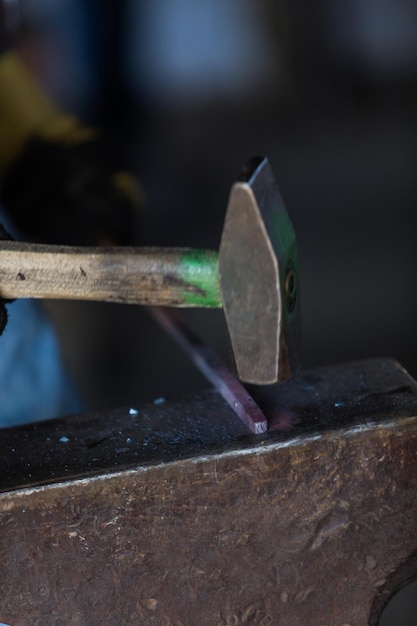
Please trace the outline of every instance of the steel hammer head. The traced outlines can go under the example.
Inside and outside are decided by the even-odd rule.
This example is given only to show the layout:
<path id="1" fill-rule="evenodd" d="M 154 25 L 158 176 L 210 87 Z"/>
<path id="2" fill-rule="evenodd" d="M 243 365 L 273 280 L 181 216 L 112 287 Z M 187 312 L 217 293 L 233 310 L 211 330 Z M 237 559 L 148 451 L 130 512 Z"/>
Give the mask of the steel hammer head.
<path id="1" fill-rule="evenodd" d="M 231 190 L 219 252 L 219 268 L 222 299 L 236 367 L 239 378 L 245 382 L 257 384 L 270 384 L 289 379 L 299 368 L 301 350 L 299 281 L 295 234 L 267 159 L 256 157 L 247 162 L 240 177 Z"/>

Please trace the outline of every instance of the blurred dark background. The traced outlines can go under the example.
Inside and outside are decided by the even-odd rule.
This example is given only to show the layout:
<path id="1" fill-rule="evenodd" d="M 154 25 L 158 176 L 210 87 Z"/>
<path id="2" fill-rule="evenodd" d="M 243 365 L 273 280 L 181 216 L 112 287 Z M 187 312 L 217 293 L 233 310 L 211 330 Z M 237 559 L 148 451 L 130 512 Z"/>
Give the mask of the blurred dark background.
<path id="1" fill-rule="evenodd" d="M 45 87 L 63 107 L 104 128 L 112 137 L 121 162 L 138 177 L 146 196 L 146 207 L 137 217 L 137 244 L 218 247 L 230 186 L 249 155 L 268 155 L 297 233 L 301 270 L 304 368 L 375 356 L 393 356 L 417 378 L 417 300 L 415 295 L 417 200 L 417 4 L 410 0 L 286 0 L 181 1 L 24 0 L 20 47 Z M 142 308 L 72 302 L 47 304 L 60 332 L 65 357 L 90 409 L 114 406 L 171 396 L 205 387 L 205 383 Z M 185 315 L 209 342 L 227 359 L 227 344 L 221 312 L 191 311 Z M 401 621 L 397 615 L 395 625 L 417 623 Z"/>
<path id="2" fill-rule="evenodd" d="M 255 153 L 268 155 L 297 233 L 301 266 L 304 368 L 370 356 L 394 356 L 417 377 L 417 356 L 415 352 L 417 302 L 414 294 L 417 187 L 417 36 L 417 4 L 408 0 L 361 0 L 273 1 L 193 2 L 73 0 L 24 0 L 21 48 L 49 92 L 63 106 L 111 134 L 121 163 L 135 173 L 146 195 L 146 207 L 137 217 L 136 242 L 142 244 L 218 247 L 230 187 L 245 160 Z M 51 309 L 59 327 L 67 360 L 90 407 L 112 406 L 195 389 L 204 383 L 140 308 L 101 304 L 53 303 Z M 196 311 L 186 314 L 219 351 L 227 355 L 221 312 Z"/>

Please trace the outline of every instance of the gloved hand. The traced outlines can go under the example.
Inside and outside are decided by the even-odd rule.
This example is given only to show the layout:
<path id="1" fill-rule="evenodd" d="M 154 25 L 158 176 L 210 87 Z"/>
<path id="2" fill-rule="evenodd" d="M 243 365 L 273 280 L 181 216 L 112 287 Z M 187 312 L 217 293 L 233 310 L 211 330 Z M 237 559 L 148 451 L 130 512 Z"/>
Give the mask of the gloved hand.
<path id="1" fill-rule="evenodd" d="M 7 324 L 8 318 L 8 312 L 6 307 L 6 303 L 11 301 L 0 298 L 0 334 L 1 336 Z M 0 222 L 0 240 L 11 240 L 12 238 Z"/>
<path id="2" fill-rule="evenodd" d="M 8 319 L 8 315 L 7 308 L 6 308 L 4 300 L 0 300 L 0 335 L 2 334 L 7 324 Z"/>
<path id="3" fill-rule="evenodd" d="M 135 211 L 141 203 L 141 195 L 137 184 L 129 174 L 118 171 L 112 158 L 112 151 L 98 132 L 85 126 L 74 116 L 64 114 L 49 100 L 26 69 L 15 52 L 7 52 L 0 57 L 0 199 L 20 233 L 26 239 L 52 243 L 92 245 L 111 242 L 126 244 L 132 243 Z"/>
<path id="4" fill-rule="evenodd" d="M 18 229 L 26 239 L 50 243 L 84 245 L 98 245 L 104 243 L 133 244 L 134 240 L 134 212 L 140 202 L 134 181 L 127 173 L 118 172 L 108 157 L 109 151 L 99 137 L 80 143 L 68 143 L 36 137 L 29 140 L 21 153 L 5 175 L 0 192 L 0 199 Z"/>

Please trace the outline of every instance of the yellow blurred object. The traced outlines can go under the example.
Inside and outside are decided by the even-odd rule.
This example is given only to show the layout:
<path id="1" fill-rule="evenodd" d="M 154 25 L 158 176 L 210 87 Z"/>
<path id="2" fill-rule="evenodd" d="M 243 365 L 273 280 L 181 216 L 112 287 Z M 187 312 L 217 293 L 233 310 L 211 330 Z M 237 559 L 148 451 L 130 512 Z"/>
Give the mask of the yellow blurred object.
<path id="1" fill-rule="evenodd" d="M 15 51 L 6 53 L 0 57 L 0 168 L 1 176 L 10 167 L 22 151 L 28 140 L 34 137 L 38 137 L 53 141 L 58 141 L 63 144 L 75 144 L 95 139 L 97 131 L 84 126 L 80 122 L 75 116 L 63 114 L 44 93 L 20 59 Z"/>
<path id="2" fill-rule="evenodd" d="M 63 113 L 44 93 L 15 51 L 0 55 L 0 199 L 19 231 L 29 238 L 50 243 L 81 243 L 94 245 L 98 242 L 130 243 L 134 235 L 135 222 L 134 214 L 143 204 L 144 194 L 132 175 L 124 171 L 118 171 L 112 149 L 100 132 L 84 125 L 76 116 Z"/>

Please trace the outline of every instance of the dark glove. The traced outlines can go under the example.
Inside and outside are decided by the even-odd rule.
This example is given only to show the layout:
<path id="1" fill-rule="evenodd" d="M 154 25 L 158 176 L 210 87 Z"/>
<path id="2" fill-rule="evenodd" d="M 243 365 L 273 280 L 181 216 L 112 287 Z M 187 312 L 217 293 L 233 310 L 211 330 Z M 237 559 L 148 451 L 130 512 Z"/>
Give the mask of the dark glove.
<path id="1" fill-rule="evenodd" d="M 3 300 L 0 300 L 0 335 L 2 334 L 7 324 L 8 318 L 8 313 L 7 309 Z"/>
<path id="2" fill-rule="evenodd" d="M 3 332 L 7 324 L 8 318 L 8 312 L 6 307 L 6 303 L 11 302 L 10 300 L 5 300 L 0 297 L 0 336 Z M 12 238 L 3 226 L 4 225 L 0 224 L 0 240 L 11 240 Z"/>
<path id="3" fill-rule="evenodd" d="M 139 203 L 139 195 L 134 180 L 126 173 L 118 172 L 111 161 L 109 148 L 100 137 L 80 143 L 67 143 L 39 138 L 29 140 L 22 152 L 7 171 L 3 181 L 0 198 L 11 218 L 25 239 L 48 243 L 94 245 L 105 242 L 128 244 L 133 243 L 135 210 Z"/>

